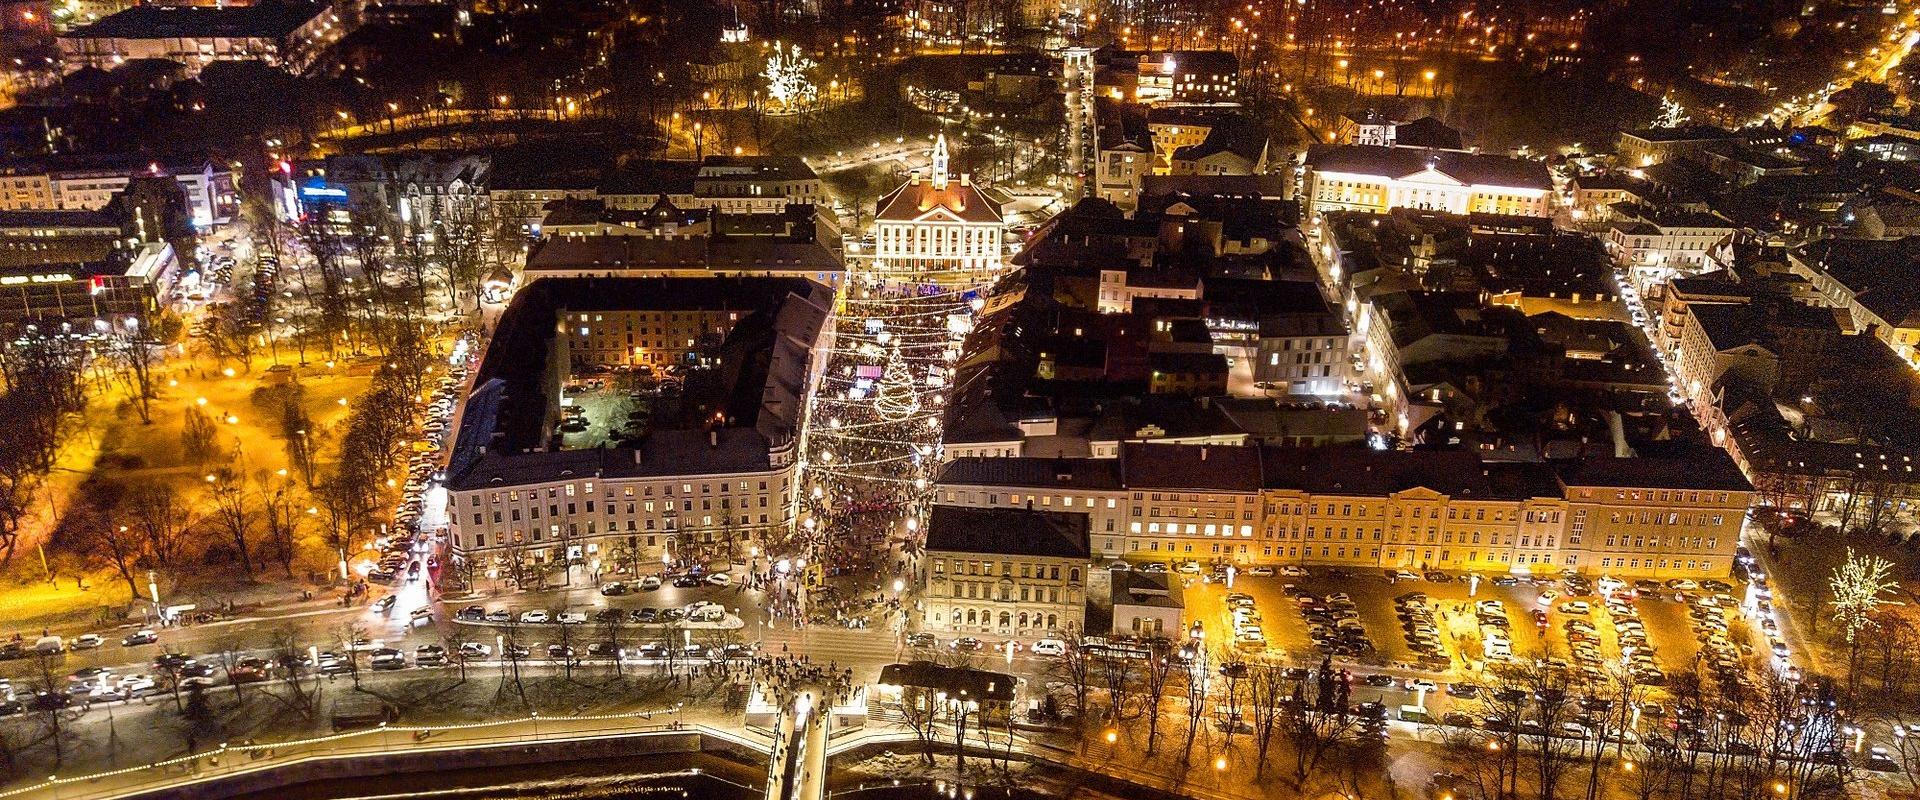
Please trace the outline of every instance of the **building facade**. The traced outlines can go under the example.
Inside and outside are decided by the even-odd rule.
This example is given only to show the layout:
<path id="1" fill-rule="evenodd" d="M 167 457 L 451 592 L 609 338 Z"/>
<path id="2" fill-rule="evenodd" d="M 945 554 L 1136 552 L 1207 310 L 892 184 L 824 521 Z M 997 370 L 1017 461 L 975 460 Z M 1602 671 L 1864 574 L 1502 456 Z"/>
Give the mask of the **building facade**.
<path id="1" fill-rule="evenodd" d="M 1353 209 L 1381 213 L 1397 208 L 1429 209 L 1458 214 L 1478 213 L 1539 217 L 1552 214 L 1553 186 L 1543 163 L 1521 159 L 1443 150 L 1355 145 L 1317 146 L 1307 153 L 1302 176 L 1303 199 L 1313 214 Z"/>
<path id="2" fill-rule="evenodd" d="M 130 60 L 159 59 L 182 63 L 193 74 L 214 61 L 253 61 L 293 71 L 304 70 L 321 51 L 348 33 L 348 24 L 327 4 L 289 2 L 227 7 L 145 5 L 132 7 L 61 35 L 58 40 L 64 68 L 69 72 L 86 67 L 109 70 Z"/>
<path id="3" fill-rule="evenodd" d="M 1030 508 L 1086 515 L 1094 557 L 1139 562 L 1193 562 L 1250 565 L 1305 564 L 1532 573 L 1577 572 L 1626 576 L 1716 576 L 1730 571 L 1739 530 L 1754 491 L 1723 451 L 1704 451 L 1694 460 L 1600 458 L 1567 465 L 1483 464 L 1473 452 L 1403 452 L 1340 448 L 1296 448 L 1129 444 L 1118 459 L 960 459 L 949 465 L 937 484 L 937 502 L 979 508 Z"/>
<path id="4" fill-rule="evenodd" d="M 995 274 L 1001 269 L 1005 226 L 1000 201 L 963 174 L 955 180 L 948 175 L 949 155 L 943 134 L 936 141 L 930 175 L 914 175 L 908 182 L 879 200 L 875 218 L 874 266 L 878 271 L 925 277 L 947 275 L 982 277 Z"/>
<path id="5" fill-rule="evenodd" d="M 971 508 L 936 505 L 931 515 L 923 561 L 927 566 L 926 588 L 921 597 L 923 630 L 957 634 L 974 633 L 1027 637 L 1050 636 L 1084 628 L 1086 571 L 1090 569 L 1086 516 L 1015 508 Z"/>

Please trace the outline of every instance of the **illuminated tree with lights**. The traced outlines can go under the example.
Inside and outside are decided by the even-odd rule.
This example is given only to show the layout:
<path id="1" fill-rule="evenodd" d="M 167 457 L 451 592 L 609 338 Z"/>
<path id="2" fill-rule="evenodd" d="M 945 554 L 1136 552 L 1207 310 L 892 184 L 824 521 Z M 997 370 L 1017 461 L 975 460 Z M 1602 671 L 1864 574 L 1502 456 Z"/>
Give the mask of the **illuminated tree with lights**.
<path id="1" fill-rule="evenodd" d="M 874 402 L 875 408 L 881 416 L 894 421 L 904 420 L 920 409 L 920 400 L 916 394 L 913 379 L 900 355 L 899 348 L 895 347 L 891 351 L 882 377 L 877 387 Z"/>
<path id="2" fill-rule="evenodd" d="M 1846 562 L 1833 570 L 1829 585 L 1834 597 L 1830 602 L 1833 609 L 1833 618 L 1839 624 L 1844 638 L 1849 644 L 1854 643 L 1859 632 L 1877 625 L 1871 614 L 1882 604 L 1880 596 L 1897 588 L 1897 583 L 1890 579 L 1891 564 L 1884 559 L 1874 556 L 1857 554 L 1848 547 Z"/>
<path id="3" fill-rule="evenodd" d="M 1689 121 L 1689 117 L 1684 107 L 1670 96 L 1661 98 L 1661 111 L 1655 122 L 1655 127 L 1678 127 Z"/>
<path id="4" fill-rule="evenodd" d="M 784 109 L 791 110 L 810 106 L 817 96 L 818 88 L 807 75 L 817 66 L 815 61 L 805 55 L 798 44 L 784 50 L 776 43 L 767 61 L 764 76 L 768 83 L 768 97 Z"/>

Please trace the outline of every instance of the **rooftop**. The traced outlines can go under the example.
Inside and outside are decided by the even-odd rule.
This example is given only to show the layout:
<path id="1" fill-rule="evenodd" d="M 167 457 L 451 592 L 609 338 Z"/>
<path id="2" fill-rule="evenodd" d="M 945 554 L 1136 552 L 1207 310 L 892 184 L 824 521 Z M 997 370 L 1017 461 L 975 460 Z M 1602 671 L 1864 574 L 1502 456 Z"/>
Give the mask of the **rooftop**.
<path id="1" fill-rule="evenodd" d="M 528 256 L 526 270 L 530 273 L 591 268 L 647 270 L 690 269 L 720 272 L 750 270 L 774 272 L 840 272 L 845 268 L 838 257 L 819 242 L 811 241 L 812 227 L 804 228 L 804 237 L 743 236 L 738 237 L 562 236 L 538 242 Z"/>
<path id="2" fill-rule="evenodd" d="M 1013 701 L 1018 680 L 1010 675 L 966 668 L 944 666 L 928 661 L 915 661 L 904 664 L 889 664 L 882 667 L 878 684 L 941 691 L 951 696 L 970 696 L 1005 702 Z"/>
<path id="3" fill-rule="evenodd" d="M 1025 486 L 1069 489 L 1116 490 L 1122 487 L 1119 461 L 1112 459 L 1065 459 L 964 457 L 956 459 L 944 466 L 937 479 L 939 483 L 954 485 Z"/>
<path id="4" fill-rule="evenodd" d="M 326 10 L 323 4 L 268 0 L 255 5 L 223 7 L 140 5 L 115 13 L 94 23 L 62 34 L 69 38 L 117 38 L 140 39 L 163 38 L 283 38 Z"/>
<path id="5" fill-rule="evenodd" d="M 1176 577 L 1166 573 L 1151 573 L 1128 570 L 1114 570 L 1110 573 L 1111 589 L 1111 601 L 1115 606 L 1124 605 L 1179 609 L 1184 608 L 1183 589 L 1180 582 Z"/>
<path id="6" fill-rule="evenodd" d="M 1003 221 L 1001 200 L 963 175 L 947 181 L 945 188 L 938 188 L 933 181 L 924 176 L 917 175 L 880 199 L 876 205 L 875 221 L 899 222 L 943 218 L 964 222 L 998 224 Z"/>
<path id="7" fill-rule="evenodd" d="M 1655 127 L 1622 132 L 1624 135 L 1650 142 L 1712 141 L 1728 140 L 1736 137 L 1733 133 L 1720 128 L 1704 125 L 1674 127 Z"/>
<path id="8" fill-rule="evenodd" d="M 1422 148 L 1386 147 L 1363 145 L 1317 145 L 1309 149 L 1307 164 L 1317 171 L 1338 172 L 1402 179 L 1417 175 L 1430 169 L 1464 184 L 1527 189 L 1550 190 L 1553 186 L 1544 163 L 1511 157 Z"/>
<path id="9" fill-rule="evenodd" d="M 946 552 L 1024 556 L 1046 558 L 1087 559 L 1090 553 L 1088 537 L 1089 519 L 1085 514 L 1036 510 L 1024 508 L 977 508 L 935 505 L 931 513 L 924 549 L 930 553 Z"/>
<path id="10" fill-rule="evenodd" d="M 1722 449 L 1715 447 L 1696 447 L 1683 458 L 1594 458 L 1575 461 L 1560 470 L 1561 482 L 1570 487 L 1581 487 L 1753 491 L 1754 487 L 1742 474 L 1730 456 Z"/>
<path id="11" fill-rule="evenodd" d="M 476 375 L 449 470 L 454 488 L 471 488 L 495 480 L 531 479 L 568 470 L 600 469 L 623 475 L 666 474 L 698 474 L 696 470 L 740 471 L 764 468 L 767 447 L 792 436 L 793 401 L 794 359 L 804 360 L 824 320 L 825 289 L 809 280 L 796 278 L 672 279 L 606 278 L 540 278 L 521 289 L 501 316 Z M 655 430 L 637 447 L 556 452 L 548 427 L 560 387 L 554 383 L 565 365 L 549 370 L 560 314 L 590 311 L 736 309 L 743 313 L 714 354 L 725 363 L 714 372 L 731 426 L 720 429 L 714 441 L 699 430 Z"/>

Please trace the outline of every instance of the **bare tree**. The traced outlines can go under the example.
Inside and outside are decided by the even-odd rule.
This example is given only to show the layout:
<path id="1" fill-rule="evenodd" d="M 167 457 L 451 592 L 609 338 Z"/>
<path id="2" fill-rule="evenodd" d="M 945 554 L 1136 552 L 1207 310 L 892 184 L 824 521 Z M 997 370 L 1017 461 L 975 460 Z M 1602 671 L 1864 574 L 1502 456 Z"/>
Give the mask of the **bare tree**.
<path id="1" fill-rule="evenodd" d="M 217 429 L 208 415 L 195 406 L 190 406 L 183 412 L 184 422 L 181 434 L 182 450 L 188 461 L 195 464 L 203 464 L 214 458 L 219 451 Z"/>
<path id="2" fill-rule="evenodd" d="M 1212 657 L 1205 648 L 1196 647 L 1188 665 L 1185 697 L 1187 712 L 1187 729 L 1184 746 L 1182 750 L 1183 757 L 1191 753 L 1207 709 Z"/>
<path id="3" fill-rule="evenodd" d="M 1297 784 L 1302 785 L 1319 769 L 1327 756 L 1358 735 L 1359 721 L 1349 709 L 1350 687 L 1332 669 L 1330 663 L 1323 661 L 1322 666 L 1310 674 L 1311 686 L 1302 678 L 1294 691 L 1298 701 L 1286 705 L 1282 720 L 1283 730 L 1295 755 L 1294 776 Z"/>
<path id="4" fill-rule="evenodd" d="M 1159 639 L 1150 644 L 1149 659 L 1142 671 L 1142 697 L 1148 728 L 1147 742 L 1145 752 L 1149 757 L 1155 752 L 1163 702 L 1172 679 L 1176 672 L 1174 664 L 1177 653 L 1170 643 L 1163 639 Z"/>
<path id="5" fill-rule="evenodd" d="M 91 501 L 75 507 L 62 522 L 62 527 L 74 537 L 76 550 L 105 562 L 128 585 L 130 597 L 137 599 L 141 595 L 135 578 L 145 554 L 143 539 L 125 524 L 120 524 L 117 507 L 124 492 L 124 487 L 106 481 L 90 480 L 83 488 L 83 493 Z"/>
<path id="6" fill-rule="evenodd" d="M 143 424 L 151 424 L 151 401 L 155 395 L 153 369 L 159 362 L 159 346 L 146 321 L 136 317 L 127 317 L 123 324 L 115 325 L 103 348 L 105 356 L 115 368 L 115 374 L 134 399 L 134 403 Z"/>
<path id="7" fill-rule="evenodd" d="M 446 627 L 446 632 L 442 639 L 442 646 L 446 649 L 448 657 L 458 666 L 460 682 L 464 683 L 467 679 L 469 645 L 477 643 L 475 639 L 470 633 L 467 626 L 456 623 Z"/>
<path id="8" fill-rule="evenodd" d="M 293 559 L 299 555 L 300 511 L 294 492 L 293 481 L 284 477 L 273 482 L 273 487 L 260 496 L 260 521 L 266 527 L 267 540 L 274 558 L 289 578 L 293 577 Z"/>
<path id="9" fill-rule="evenodd" d="M 309 668 L 306 649 L 300 643 L 297 629 L 290 624 L 284 624 L 274 629 L 270 639 L 271 660 L 281 670 L 285 677 L 281 682 L 264 684 L 262 692 L 275 699 L 301 719 L 311 721 L 317 715 L 321 686 L 317 674 Z"/>
<path id="10" fill-rule="evenodd" d="M 233 547 L 244 577 L 250 580 L 254 572 L 252 539 L 254 516 L 251 506 L 254 498 L 243 475 L 231 469 L 222 469 L 212 475 L 209 484 L 209 498 L 216 523 Z"/>
<path id="11" fill-rule="evenodd" d="M 1259 661 L 1250 665 L 1248 678 L 1249 702 L 1256 748 L 1255 766 L 1256 779 L 1264 774 L 1271 743 L 1279 729 L 1288 705 L 1298 701 L 1293 692 L 1298 683 L 1287 677 L 1285 668 L 1273 661 Z"/>
<path id="12" fill-rule="evenodd" d="M 145 540 L 144 549 L 155 567 L 164 571 L 173 569 L 182 559 L 191 539 L 188 533 L 195 524 L 192 508 L 182 501 L 172 485 L 162 480 L 131 484 L 122 503 L 132 528 Z"/>
<path id="13" fill-rule="evenodd" d="M 354 620 L 340 624 L 336 630 L 336 638 L 340 644 L 342 657 L 345 661 L 348 673 L 355 689 L 360 689 L 361 673 L 359 666 L 358 653 L 366 639 L 367 632 L 364 626 Z"/>
<path id="14" fill-rule="evenodd" d="M 245 644 L 235 635 L 230 633 L 222 636 L 214 642 L 215 655 L 217 656 L 228 683 L 233 687 L 236 701 L 244 702 L 245 696 L 244 686 L 248 681 L 235 679 L 235 671 L 245 654 Z"/>
<path id="15" fill-rule="evenodd" d="M 527 655 L 527 649 L 520 642 L 520 631 L 517 617 L 509 615 L 502 627 L 502 651 L 500 655 L 507 668 L 502 674 L 502 683 L 500 689 L 504 691 L 506 682 L 510 679 L 515 691 L 524 707 L 528 703 L 524 686 L 521 666 Z"/>
<path id="16" fill-rule="evenodd" d="M 940 706 L 934 692 L 920 687 L 904 687 L 901 694 L 901 710 L 902 720 L 914 733 L 924 764 L 930 767 L 934 764 L 933 747 L 937 735 Z"/>

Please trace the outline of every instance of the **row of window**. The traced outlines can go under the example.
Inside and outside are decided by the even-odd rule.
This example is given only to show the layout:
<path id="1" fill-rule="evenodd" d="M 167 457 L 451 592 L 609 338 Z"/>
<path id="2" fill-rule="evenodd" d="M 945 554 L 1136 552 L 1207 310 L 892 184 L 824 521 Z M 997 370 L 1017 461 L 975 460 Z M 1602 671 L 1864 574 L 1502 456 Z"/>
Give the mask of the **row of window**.
<path id="1" fill-rule="evenodd" d="M 578 491 L 585 496 L 593 496 L 595 483 L 588 481 L 583 484 L 568 484 L 544 487 L 544 496 L 550 499 L 559 496 L 574 497 Z M 534 488 L 523 490 L 492 491 L 487 495 L 487 503 L 494 504 L 501 503 L 503 498 L 508 502 L 520 502 L 524 490 L 526 499 L 531 500 L 541 496 L 542 488 Z M 731 487 L 737 485 L 737 491 L 743 492 L 754 491 L 749 487 L 755 482 L 747 480 L 740 480 L 736 483 L 731 481 L 705 482 L 699 484 L 699 494 L 713 494 L 716 484 L 720 494 L 727 494 Z M 621 486 L 620 497 L 632 498 L 637 496 L 634 485 Z M 694 483 L 680 483 L 679 494 L 684 495 L 694 494 Z M 668 484 L 663 486 L 660 494 L 669 499 L 675 498 L 674 485 Z M 481 503 L 481 496 L 477 492 L 468 496 L 468 506 L 477 508 Z M 654 484 L 646 484 L 641 494 L 646 497 L 655 497 Z M 758 491 L 769 491 L 769 480 L 757 480 Z M 779 490 L 784 494 L 788 486 L 787 478 L 781 478 Z M 608 486 L 606 496 L 610 498 L 615 496 L 612 486 Z"/>
<path id="2" fill-rule="evenodd" d="M 950 596 L 955 599 L 996 600 L 1003 602 L 1015 602 L 1013 587 L 1004 585 L 996 586 L 991 584 L 969 581 L 956 581 L 951 583 Z M 1018 602 L 1047 603 L 1056 604 L 1062 602 L 1062 595 L 1059 587 L 1042 587 L 1023 585 L 1018 587 Z M 1069 603 L 1074 600 L 1074 593 L 1069 592 L 1066 596 Z"/>

